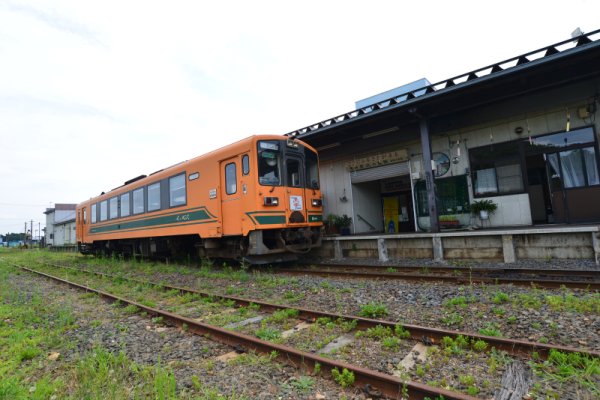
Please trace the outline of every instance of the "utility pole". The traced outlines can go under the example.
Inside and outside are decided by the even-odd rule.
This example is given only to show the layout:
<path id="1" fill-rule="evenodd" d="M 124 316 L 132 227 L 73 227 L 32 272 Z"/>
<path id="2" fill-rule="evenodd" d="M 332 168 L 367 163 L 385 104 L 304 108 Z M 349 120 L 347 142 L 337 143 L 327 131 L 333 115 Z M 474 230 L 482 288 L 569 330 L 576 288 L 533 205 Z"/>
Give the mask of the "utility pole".
<path id="1" fill-rule="evenodd" d="M 30 247 L 33 243 L 33 220 L 31 220 L 30 223 L 30 230 L 31 234 L 30 238 L 31 236 L 30 243 Z"/>

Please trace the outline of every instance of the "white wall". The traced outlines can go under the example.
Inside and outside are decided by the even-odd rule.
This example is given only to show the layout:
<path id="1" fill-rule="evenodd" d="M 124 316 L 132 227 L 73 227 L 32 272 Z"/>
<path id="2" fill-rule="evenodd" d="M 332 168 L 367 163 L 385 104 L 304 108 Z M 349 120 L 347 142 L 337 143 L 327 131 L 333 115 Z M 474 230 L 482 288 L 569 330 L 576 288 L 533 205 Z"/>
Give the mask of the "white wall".
<path id="1" fill-rule="evenodd" d="M 332 214 L 341 215 L 345 214 L 351 216 L 353 215 L 352 202 L 352 192 L 350 184 L 350 176 L 344 165 L 344 161 L 326 161 L 320 163 L 320 178 L 323 197 L 324 220 L 326 220 L 328 214 Z"/>
<path id="2" fill-rule="evenodd" d="M 373 181 L 371 182 L 365 182 L 352 185 L 352 190 L 354 201 L 354 212 L 353 221 L 354 233 L 370 233 L 383 231 L 383 212 L 381 204 L 380 181 Z M 374 229 L 358 217 L 359 214 L 372 225 L 376 228 Z"/>
<path id="3" fill-rule="evenodd" d="M 75 221 L 67 223 L 54 225 L 54 239 L 52 245 L 57 246 L 69 245 L 76 244 L 76 228 Z"/>

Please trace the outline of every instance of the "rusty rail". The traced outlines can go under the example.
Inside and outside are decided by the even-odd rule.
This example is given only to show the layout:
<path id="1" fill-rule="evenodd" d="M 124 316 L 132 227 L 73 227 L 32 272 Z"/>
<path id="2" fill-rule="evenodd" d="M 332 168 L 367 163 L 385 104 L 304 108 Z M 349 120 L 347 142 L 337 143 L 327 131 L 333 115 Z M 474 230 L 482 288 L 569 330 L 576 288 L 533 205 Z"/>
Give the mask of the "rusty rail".
<path id="1" fill-rule="evenodd" d="M 535 286 L 543 288 L 558 288 L 563 287 L 596 290 L 600 290 L 600 272 L 577 270 L 571 271 L 504 268 L 500 269 L 482 268 L 475 269 L 443 267 L 425 267 L 421 268 L 409 267 L 398 267 L 396 272 L 383 271 L 381 267 L 357 266 L 335 266 L 327 265 L 316 269 L 310 268 L 285 268 L 274 270 L 274 272 L 296 275 L 303 275 L 332 276 L 349 278 L 392 279 L 423 282 L 441 281 L 456 284 L 470 284 L 474 283 L 489 284 L 511 284 L 521 286 Z M 483 275 L 496 275 L 500 273 L 525 275 L 580 276 L 587 276 L 595 280 L 573 280 L 543 279 L 538 277 L 516 278 L 497 276 L 487 277 Z M 406 273 L 407 270 L 411 271 L 420 270 L 424 273 Z M 430 274 L 433 270 L 436 274 Z"/>
<path id="2" fill-rule="evenodd" d="M 530 357 L 535 351 L 541 359 L 546 359 L 551 349 L 569 353 L 581 353 L 588 354 L 594 357 L 600 357 L 600 352 L 592 351 L 566 346 L 549 344 L 488 336 L 472 333 L 434 328 L 410 324 L 400 324 L 410 333 L 413 340 L 435 343 L 440 343 L 443 337 L 455 338 L 459 335 L 474 340 L 483 340 L 491 346 L 515 356 Z M 112 279 L 118 278 L 130 281 L 134 283 L 158 286 L 166 290 L 176 290 L 183 294 L 189 293 L 201 296 L 233 301 L 239 306 L 246 306 L 253 304 L 260 306 L 260 309 L 269 312 L 273 312 L 285 309 L 297 310 L 299 319 L 311 321 L 324 317 L 335 320 L 340 319 L 357 321 L 357 327 L 363 329 L 371 328 L 379 325 L 393 329 L 401 323 L 384 320 L 374 319 L 307 309 L 298 307 L 286 306 L 256 300 L 224 295 L 217 295 L 185 288 L 148 281 L 107 274 L 99 272 L 52 264 L 47 264 L 56 267 L 91 274 Z"/>
<path id="3" fill-rule="evenodd" d="M 446 399 L 461 400 L 477 400 L 475 397 L 410 381 L 405 382 L 396 377 L 367 369 L 361 367 L 300 351 L 290 347 L 272 343 L 250 336 L 203 323 L 162 310 L 144 305 L 106 292 L 81 285 L 41 272 L 21 266 L 16 266 L 26 271 L 31 272 L 84 291 L 98 294 L 101 297 L 110 301 L 118 301 L 123 304 L 135 306 L 149 315 L 163 317 L 163 320 L 181 328 L 185 324 L 190 332 L 208 337 L 218 342 L 238 348 L 242 346 L 245 350 L 252 350 L 266 354 L 278 353 L 277 359 L 290 364 L 297 368 L 306 368 L 313 373 L 315 365 L 319 364 L 321 371 L 326 371 L 325 376 L 330 376 L 333 369 L 346 369 L 353 372 L 355 376 L 354 386 L 365 388 L 367 384 L 377 389 L 389 398 L 400 398 L 404 390 L 408 391 L 409 398 L 421 400 L 438 396 L 442 396 Z"/>

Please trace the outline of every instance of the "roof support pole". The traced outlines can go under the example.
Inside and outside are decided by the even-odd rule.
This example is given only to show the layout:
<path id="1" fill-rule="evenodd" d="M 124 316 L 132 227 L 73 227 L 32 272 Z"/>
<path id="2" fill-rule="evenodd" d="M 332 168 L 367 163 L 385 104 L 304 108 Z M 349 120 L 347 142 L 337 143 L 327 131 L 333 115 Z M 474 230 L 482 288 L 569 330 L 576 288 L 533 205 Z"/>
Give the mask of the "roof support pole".
<path id="1" fill-rule="evenodd" d="M 440 232 L 439 223 L 436 191 L 432 165 L 432 159 L 429 126 L 429 122 L 427 118 L 420 118 L 420 132 L 424 169 L 428 199 L 428 203 L 430 222 L 430 232 Z"/>

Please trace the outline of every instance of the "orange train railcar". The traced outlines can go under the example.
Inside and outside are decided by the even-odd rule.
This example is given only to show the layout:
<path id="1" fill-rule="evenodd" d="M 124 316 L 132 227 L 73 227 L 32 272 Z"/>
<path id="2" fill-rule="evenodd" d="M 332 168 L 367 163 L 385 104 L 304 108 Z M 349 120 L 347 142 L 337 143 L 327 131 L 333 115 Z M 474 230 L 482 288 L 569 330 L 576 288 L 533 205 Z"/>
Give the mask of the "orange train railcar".
<path id="1" fill-rule="evenodd" d="M 204 155 L 156 172 L 148 176 L 142 175 L 109 192 L 77 205 L 77 240 L 81 253 L 123 254 L 127 256 L 160 257 L 195 256 L 244 259 L 252 263 L 263 263 L 289 260 L 321 244 L 322 203 L 318 172 L 318 158 L 315 149 L 300 141 L 273 135 L 262 135 L 250 137 Z"/>

